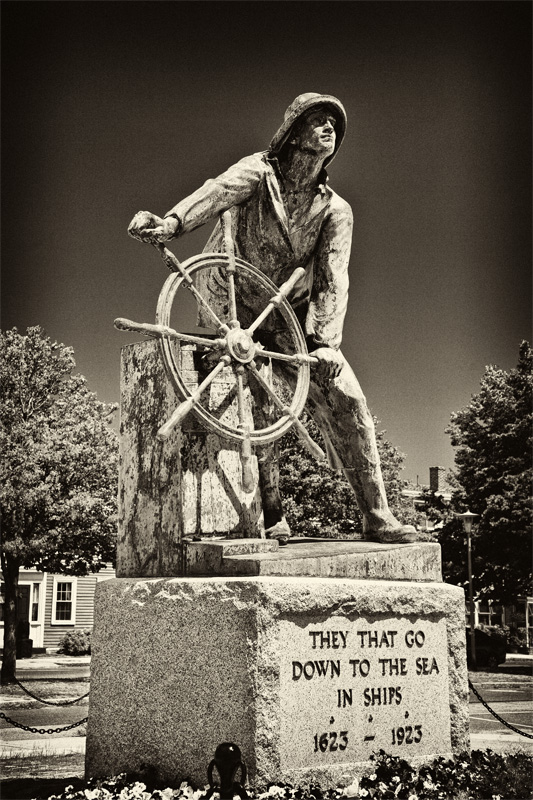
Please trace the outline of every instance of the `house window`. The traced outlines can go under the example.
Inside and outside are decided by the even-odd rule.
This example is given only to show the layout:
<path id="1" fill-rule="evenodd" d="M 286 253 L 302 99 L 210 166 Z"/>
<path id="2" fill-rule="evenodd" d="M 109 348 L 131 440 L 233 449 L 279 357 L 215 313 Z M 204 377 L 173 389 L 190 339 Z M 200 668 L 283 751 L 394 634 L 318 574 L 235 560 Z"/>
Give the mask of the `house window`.
<path id="1" fill-rule="evenodd" d="M 40 583 L 33 583 L 32 597 L 31 614 L 31 622 L 38 622 L 39 604 Z"/>
<path id="2" fill-rule="evenodd" d="M 66 579 L 55 575 L 54 577 L 52 618 L 50 623 L 58 625 L 75 625 L 76 579 Z"/>
<path id="3" fill-rule="evenodd" d="M 503 623 L 502 606 L 498 605 L 493 605 L 492 600 L 486 601 L 477 601 L 476 606 L 478 620 L 477 624 L 489 626 L 502 625 Z"/>

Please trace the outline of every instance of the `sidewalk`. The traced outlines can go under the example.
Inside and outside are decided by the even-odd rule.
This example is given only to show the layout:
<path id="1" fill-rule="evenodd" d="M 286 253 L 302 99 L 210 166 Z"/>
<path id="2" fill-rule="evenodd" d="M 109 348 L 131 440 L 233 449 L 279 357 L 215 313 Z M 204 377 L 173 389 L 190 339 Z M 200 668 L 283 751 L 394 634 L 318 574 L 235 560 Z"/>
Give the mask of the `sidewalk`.
<path id="1" fill-rule="evenodd" d="M 73 753 L 85 753 L 86 740 L 86 736 L 70 737 L 59 737 L 53 738 L 40 736 L 40 739 L 25 739 L 6 741 L 0 740 L 0 758 L 4 759 L 16 756 L 42 756 L 65 755 Z"/>
<path id="2" fill-rule="evenodd" d="M 17 672 L 32 669 L 48 669 L 53 670 L 59 667 L 80 666 L 90 665 L 91 655 L 79 656 L 71 656 L 54 653 L 52 654 L 42 654 L 34 655 L 28 659 L 17 659 L 16 666 Z"/>

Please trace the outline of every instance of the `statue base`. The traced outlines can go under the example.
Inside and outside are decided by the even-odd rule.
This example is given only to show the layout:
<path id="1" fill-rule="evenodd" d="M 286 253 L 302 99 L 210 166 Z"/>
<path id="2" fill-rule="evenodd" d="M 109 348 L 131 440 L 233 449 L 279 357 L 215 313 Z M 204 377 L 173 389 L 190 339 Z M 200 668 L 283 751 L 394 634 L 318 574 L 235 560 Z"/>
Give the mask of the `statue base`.
<path id="1" fill-rule="evenodd" d="M 295 785 L 317 782 L 323 787 L 347 785 L 367 766 L 370 755 L 381 749 L 415 763 L 468 750 L 468 705 L 463 590 L 437 581 L 381 580 L 311 577 L 234 577 L 125 578 L 106 581 L 97 586 L 86 763 L 87 778 L 153 768 L 159 780 L 172 787 L 186 780 L 203 787 L 207 782 L 207 768 L 219 744 L 230 741 L 240 746 L 251 784 L 255 789 L 271 782 L 289 782 Z"/>

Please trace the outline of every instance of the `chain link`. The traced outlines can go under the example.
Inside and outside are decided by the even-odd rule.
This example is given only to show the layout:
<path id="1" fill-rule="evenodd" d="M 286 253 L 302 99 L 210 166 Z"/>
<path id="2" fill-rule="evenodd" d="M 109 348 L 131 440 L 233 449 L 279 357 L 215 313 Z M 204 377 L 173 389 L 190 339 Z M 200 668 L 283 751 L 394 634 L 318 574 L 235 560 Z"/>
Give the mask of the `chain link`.
<path id="1" fill-rule="evenodd" d="M 0 712 L 0 718 L 5 719 L 10 724 L 24 731 L 39 734 L 53 734 L 71 730 L 79 726 L 85 724 L 88 720 L 88 716 L 79 721 L 63 727 L 46 729 L 42 728 L 36 728 L 25 725 L 14 720 L 9 717 L 2 712 Z"/>
<path id="2" fill-rule="evenodd" d="M 15 678 L 15 680 L 19 687 L 27 694 L 31 697 L 39 702 L 47 705 L 56 706 L 66 706 L 71 705 L 84 699 L 89 696 L 89 692 L 82 696 L 73 700 L 55 701 L 50 701 L 42 699 L 38 697 L 25 687 L 19 680 Z"/>
<path id="3" fill-rule="evenodd" d="M 477 698 L 488 711 L 499 721 L 507 727 L 520 735 L 528 738 L 533 739 L 533 735 L 520 730 L 511 724 L 507 722 L 492 709 L 481 696 L 478 692 L 473 685 L 469 679 L 468 681 L 469 687 Z"/>

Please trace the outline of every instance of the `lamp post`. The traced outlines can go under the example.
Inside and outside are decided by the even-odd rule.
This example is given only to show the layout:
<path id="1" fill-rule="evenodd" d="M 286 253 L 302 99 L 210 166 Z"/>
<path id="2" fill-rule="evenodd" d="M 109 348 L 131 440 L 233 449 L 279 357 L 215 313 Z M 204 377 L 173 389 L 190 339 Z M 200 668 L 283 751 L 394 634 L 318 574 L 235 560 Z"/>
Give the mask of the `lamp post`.
<path id="1" fill-rule="evenodd" d="M 475 610 L 473 596 L 472 556 L 471 536 L 473 521 L 478 515 L 467 510 L 467 511 L 461 514 L 457 513 L 454 515 L 462 520 L 463 528 L 467 536 L 468 564 L 469 596 L 470 635 L 471 666 L 475 672 L 477 668 L 475 638 Z"/>

